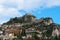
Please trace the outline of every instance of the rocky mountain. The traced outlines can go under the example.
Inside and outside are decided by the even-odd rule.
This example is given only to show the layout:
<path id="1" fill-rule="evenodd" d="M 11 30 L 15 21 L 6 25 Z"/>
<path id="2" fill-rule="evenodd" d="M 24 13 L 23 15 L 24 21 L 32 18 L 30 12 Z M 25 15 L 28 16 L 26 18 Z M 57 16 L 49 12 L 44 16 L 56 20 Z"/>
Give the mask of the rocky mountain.
<path id="1" fill-rule="evenodd" d="M 6 23 L 2 24 L 5 25 L 9 25 L 17 23 L 24 24 L 22 25 L 23 29 L 24 30 L 26 30 L 27 33 L 26 34 L 25 31 L 23 31 L 22 36 L 25 32 L 26 35 L 28 35 L 29 32 L 31 34 L 33 32 L 38 32 L 38 33 L 41 37 L 42 34 L 42 39 L 45 39 L 50 40 L 48 39 L 53 40 L 55 40 L 55 38 L 57 39 L 58 38 L 58 40 L 59 40 L 60 36 L 60 25 L 56 23 L 54 23 L 53 19 L 49 17 L 37 19 L 34 15 L 30 14 L 26 14 L 21 17 L 18 17 L 12 18 Z M 40 34 L 41 31 L 41 35 Z M 32 30 L 32 28 L 33 28 L 33 29 Z M 35 36 L 36 36 L 36 35 L 35 34 Z M 57 37 L 57 38 L 56 38 L 56 37 Z"/>

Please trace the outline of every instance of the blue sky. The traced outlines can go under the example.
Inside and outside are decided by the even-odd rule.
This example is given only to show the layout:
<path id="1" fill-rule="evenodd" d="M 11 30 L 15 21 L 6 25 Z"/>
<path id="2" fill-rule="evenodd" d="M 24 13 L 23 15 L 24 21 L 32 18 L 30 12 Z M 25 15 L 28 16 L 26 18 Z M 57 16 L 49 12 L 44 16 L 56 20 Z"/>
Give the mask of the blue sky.
<path id="1" fill-rule="evenodd" d="M 38 19 L 42 17 L 49 17 L 53 18 L 54 22 L 60 24 L 60 6 L 56 6 L 51 8 L 45 8 L 43 11 L 42 9 L 40 13 L 39 13 L 35 11 L 33 11 L 33 12 Z M 39 14 L 36 14 L 37 13 Z"/>
<path id="2" fill-rule="evenodd" d="M 0 0 L 0 24 L 1 24 L 8 21 L 10 18 L 18 17 L 22 16 L 26 13 L 30 13 L 34 14 L 37 18 L 45 17 L 49 17 L 53 18 L 54 22 L 60 24 L 60 18 L 59 20 L 60 16 L 60 0 Z"/>

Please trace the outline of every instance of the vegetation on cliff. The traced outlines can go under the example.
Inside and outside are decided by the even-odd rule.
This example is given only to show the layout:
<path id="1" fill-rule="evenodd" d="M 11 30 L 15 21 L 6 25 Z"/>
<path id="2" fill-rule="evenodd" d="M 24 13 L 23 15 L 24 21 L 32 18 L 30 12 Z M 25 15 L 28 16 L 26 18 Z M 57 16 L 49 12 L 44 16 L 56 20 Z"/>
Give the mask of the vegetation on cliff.
<path id="1" fill-rule="evenodd" d="M 42 38 L 37 37 L 37 36 L 36 32 L 32 33 L 33 39 L 34 40 L 46 40 L 45 37 L 48 37 L 47 40 L 60 40 L 60 37 L 60 36 L 59 37 L 58 39 L 57 36 L 57 33 L 55 34 L 54 35 L 56 35 L 56 36 L 53 36 L 53 33 L 51 32 L 53 32 L 57 29 L 60 33 L 60 26 L 59 24 L 54 23 L 53 19 L 49 17 L 37 19 L 34 15 L 30 14 L 25 14 L 24 16 L 20 17 L 11 18 L 8 22 L 3 24 L 3 25 L 8 24 L 6 25 L 18 23 L 23 24 L 22 28 L 23 26 L 23 30 L 20 36 L 18 36 L 18 38 L 26 35 L 25 30 L 29 28 L 35 28 L 35 30 L 40 30 L 38 31 L 42 32 L 42 36 L 43 34 Z M 60 34 L 59 32 L 59 35 Z"/>

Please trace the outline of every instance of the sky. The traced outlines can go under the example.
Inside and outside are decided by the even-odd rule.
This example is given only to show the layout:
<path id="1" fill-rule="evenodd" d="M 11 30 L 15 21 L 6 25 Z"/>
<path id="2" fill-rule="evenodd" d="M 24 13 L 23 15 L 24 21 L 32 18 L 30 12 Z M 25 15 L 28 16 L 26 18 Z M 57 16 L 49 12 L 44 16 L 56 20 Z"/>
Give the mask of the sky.
<path id="1" fill-rule="evenodd" d="M 0 0 L 0 24 L 4 23 L 8 21 L 9 21 L 10 18 L 19 17 L 20 17 L 27 13 L 31 13 L 37 17 L 38 18 L 45 17 L 49 17 L 53 18 L 54 22 L 60 24 L 60 18 L 59 20 L 60 16 L 60 0 Z"/>

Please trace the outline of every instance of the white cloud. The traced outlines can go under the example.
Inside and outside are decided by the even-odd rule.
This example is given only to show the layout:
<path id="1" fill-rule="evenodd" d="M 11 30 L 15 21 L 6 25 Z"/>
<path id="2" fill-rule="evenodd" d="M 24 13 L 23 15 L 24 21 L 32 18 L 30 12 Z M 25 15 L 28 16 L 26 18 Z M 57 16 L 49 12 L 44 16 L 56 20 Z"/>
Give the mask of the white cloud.
<path id="1" fill-rule="evenodd" d="M 4 8 L 4 6 L 2 5 L 0 5 L 0 23 L 3 23 L 9 20 L 10 18 L 15 17 L 21 16 L 23 15 L 19 12 L 18 12 L 16 8 Z"/>
<path id="2" fill-rule="evenodd" d="M 16 6 L 18 8 L 22 9 L 26 9 L 35 8 L 39 6 L 44 6 L 49 7 L 54 6 L 58 5 L 56 6 L 60 5 L 60 0 L 1 0 L 3 1 L 0 0 L 0 4 L 4 4 L 4 6 L 11 6 L 9 7 L 13 6 L 11 7 Z"/>
<path id="3" fill-rule="evenodd" d="M 20 10 L 21 9 L 27 10 L 31 10 L 36 8 L 40 6 L 41 6 L 45 7 L 43 8 L 48 7 L 48 8 L 54 6 L 59 6 L 60 4 L 60 0 L 2 0 L 2 4 L 6 7 L 12 7 L 16 8 Z"/>
<path id="4" fill-rule="evenodd" d="M 22 16 L 22 14 L 12 8 L 11 7 L 11 11 L 10 9 L 6 10 L 3 11 L 5 12 L 0 13 L 0 23 L 6 22 L 7 21 L 11 18 L 18 17 L 18 16 Z"/>
<path id="5" fill-rule="evenodd" d="M 21 17 L 21 14 L 16 10 L 18 9 L 12 8 L 7 8 L 7 9 L 2 6 L 0 6 L 0 15 L 3 16 L 12 16 L 10 17 L 14 16 L 13 17 L 20 15 Z"/>
<path id="6" fill-rule="evenodd" d="M 46 0 L 44 3 L 46 4 L 44 6 L 48 8 L 56 6 L 60 6 L 60 0 Z"/>

